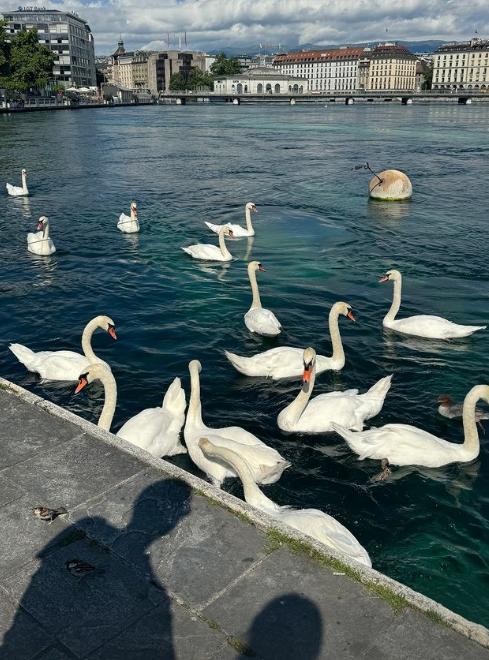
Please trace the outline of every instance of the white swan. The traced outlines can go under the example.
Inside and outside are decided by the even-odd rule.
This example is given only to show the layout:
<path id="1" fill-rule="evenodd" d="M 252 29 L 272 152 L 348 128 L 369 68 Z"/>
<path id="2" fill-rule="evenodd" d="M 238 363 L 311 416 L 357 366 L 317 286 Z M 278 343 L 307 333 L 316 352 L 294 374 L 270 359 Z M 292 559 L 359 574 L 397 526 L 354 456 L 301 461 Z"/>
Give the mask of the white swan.
<path id="1" fill-rule="evenodd" d="M 219 232 L 219 246 L 207 244 L 197 244 L 186 247 L 182 247 L 182 250 L 195 259 L 210 261 L 217 261 L 224 262 L 231 261 L 233 257 L 227 248 L 225 241 L 225 237 L 233 237 L 233 231 L 223 225 Z"/>
<path id="2" fill-rule="evenodd" d="M 161 407 L 145 409 L 127 421 L 121 428 L 116 435 L 143 449 L 156 458 L 186 453 L 186 448 L 180 443 L 180 432 L 185 420 L 185 394 L 179 378 L 175 378 L 167 390 Z M 117 388 L 114 376 L 102 363 L 91 364 L 86 371 L 79 376 L 79 381 L 74 393 L 81 391 L 88 383 L 98 379 L 102 382 L 104 389 L 105 401 L 98 423 L 99 427 L 109 431 L 111 426 L 117 403 Z"/>
<path id="3" fill-rule="evenodd" d="M 253 478 L 257 483 L 268 484 L 276 482 L 280 477 L 282 473 L 290 464 L 274 449 L 268 446 L 252 434 L 237 426 L 212 429 L 203 424 L 200 394 L 200 377 L 201 365 L 199 361 L 193 359 L 189 364 L 189 369 L 191 381 L 191 392 L 184 432 L 184 437 L 191 459 L 211 480 L 214 485 L 220 488 L 224 478 L 236 476 L 235 472 L 221 463 L 212 461 L 205 457 L 197 443 L 202 435 L 211 434 L 214 442 L 221 446 L 233 449 L 245 460 L 251 471 Z"/>
<path id="4" fill-rule="evenodd" d="M 364 394 L 359 394 L 357 389 L 338 391 L 322 394 L 310 400 L 314 385 L 316 373 L 316 354 L 314 348 L 306 348 L 303 354 L 304 367 L 303 380 L 303 385 L 295 400 L 279 413 L 277 422 L 280 429 L 290 432 L 319 433 L 331 431 L 335 422 L 354 429 L 361 430 L 365 420 L 377 415 L 382 408 L 386 395 L 390 388 L 392 376 L 387 376 L 380 380 Z"/>
<path id="5" fill-rule="evenodd" d="M 256 276 L 257 270 L 265 271 L 263 265 L 257 261 L 253 261 L 248 264 L 248 274 L 253 296 L 251 307 L 244 316 L 244 321 L 246 326 L 251 332 L 265 336 L 277 336 L 281 331 L 282 326 L 272 311 L 262 307 Z"/>
<path id="6" fill-rule="evenodd" d="M 416 465 L 434 468 L 457 462 L 469 462 L 473 460 L 479 455 L 480 447 L 475 415 L 476 403 L 481 399 L 489 403 L 489 385 L 476 385 L 466 395 L 463 406 L 463 416 L 464 442 L 460 444 L 446 441 L 414 426 L 402 424 L 388 424 L 382 427 L 355 433 L 350 431 L 339 425 L 334 424 L 334 430 L 343 437 L 352 450 L 358 455 L 360 460 L 367 458 L 382 460 L 389 464 L 401 466 L 408 465 Z"/>
<path id="7" fill-rule="evenodd" d="M 135 201 L 132 201 L 130 207 L 130 217 L 123 213 L 119 217 L 117 227 L 121 232 L 126 233 L 135 233 L 139 232 L 140 228 L 138 217 L 137 205 Z"/>
<path id="8" fill-rule="evenodd" d="M 430 315 L 418 315 L 396 320 L 395 318 L 399 310 L 401 302 L 402 276 L 398 270 L 388 270 L 379 280 L 380 283 L 390 281 L 394 282 L 393 302 L 388 312 L 383 320 L 384 327 L 406 334 L 435 339 L 445 339 L 465 337 L 470 335 L 475 332 L 486 328 L 486 326 L 469 326 L 456 324 L 441 317 Z"/>
<path id="9" fill-rule="evenodd" d="M 27 246 L 29 252 L 42 256 L 48 256 L 57 251 L 52 240 L 49 236 L 49 222 L 47 216 L 41 216 L 39 219 L 36 233 L 27 233 Z"/>
<path id="10" fill-rule="evenodd" d="M 27 172 L 24 168 L 21 171 L 22 186 L 20 187 L 12 185 L 13 184 L 6 183 L 6 187 L 8 195 L 13 196 L 26 196 L 30 194 L 27 187 Z"/>
<path id="11" fill-rule="evenodd" d="M 227 223 L 224 225 L 218 225 L 208 222 L 204 222 L 214 233 L 218 234 L 222 227 L 225 226 L 231 229 L 235 238 L 248 237 L 254 236 L 255 232 L 251 220 L 251 212 L 257 212 L 257 207 L 253 202 L 249 202 L 245 205 L 245 209 L 246 229 L 237 224 Z"/>
<path id="12" fill-rule="evenodd" d="M 84 328 L 81 340 L 83 355 L 72 351 L 46 351 L 34 352 L 25 346 L 16 343 L 9 345 L 10 349 L 17 358 L 29 371 L 37 373 L 45 380 L 68 381 L 75 381 L 79 379 L 79 374 L 91 364 L 97 362 L 102 362 L 95 354 L 92 348 L 91 341 L 94 331 L 98 328 L 106 330 L 113 339 L 117 339 L 114 322 L 109 316 L 96 316 Z M 110 369 L 105 362 L 106 367 Z"/>
<path id="13" fill-rule="evenodd" d="M 237 371 L 248 376 L 259 376 L 277 379 L 302 376 L 304 370 L 303 365 L 303 349 L 284 346 L 279 346 L 249 357 L 243 357 L 225 350 L 225 355 Z M 327 357 L 320 355 L 316 355 L 316 374 L 329 370 L 341 370 L 345 364 L 345 357 L 339 329 L 338 320 L 340 314 L 351 320 L 356 321 L 349 304 L 344 302 L 336 302 L 332 307 L 329 314 L 329 329 L 333 348 L 332 357 Z"/>
<path id="14" fill-rule="evenodd" d="M 228 464 L 238 475 L 242 483 L 246 502 L 252 506 L 268 514 L 273 518 L 315 539 L 326 546 L 347 556 L 371 568 L 371 561 L 367 552 L 349 530 L 331 516 L 317 509 L 294 509 L 287 506 L 281 507 L 264 495 L 253 479 L 252 475 L 246 462 L 234 451 L 214 443 L 214 438 L 211 436 L 199 439 L 199 447 L 209 457 Z"/>

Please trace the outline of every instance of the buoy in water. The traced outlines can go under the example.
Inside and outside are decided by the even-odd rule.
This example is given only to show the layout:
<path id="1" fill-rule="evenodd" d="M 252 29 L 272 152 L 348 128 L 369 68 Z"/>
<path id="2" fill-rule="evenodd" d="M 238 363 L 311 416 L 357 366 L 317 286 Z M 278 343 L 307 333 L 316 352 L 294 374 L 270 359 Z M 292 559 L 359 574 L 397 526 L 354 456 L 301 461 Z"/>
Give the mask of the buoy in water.
<path id="1" fill-rule="evenodd" d="M 387 201 L 396 201 L 409 199 L 412 195 L 412 185 L 410 180 L 407 175 L 397 170 L 392 169 L 385 170 L 372 177 L 369 183 L 369 194 L 372 199 Z"/>

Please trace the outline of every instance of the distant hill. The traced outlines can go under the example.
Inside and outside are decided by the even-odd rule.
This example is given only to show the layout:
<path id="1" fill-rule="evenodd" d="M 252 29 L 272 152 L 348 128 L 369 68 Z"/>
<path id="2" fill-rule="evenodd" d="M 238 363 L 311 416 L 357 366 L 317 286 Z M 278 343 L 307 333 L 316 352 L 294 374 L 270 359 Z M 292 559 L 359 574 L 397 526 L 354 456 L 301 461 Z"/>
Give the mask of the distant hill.
<path id="1" fill-rule="evenodd" d="M 330 45 L 309 43 L 298 45 L 285 45 L 281 46 L 281 52 L 309 50 L 317 50 L 335 48 L 341 45 L 373 46 L 380 42 L 389 40 L 385 38 L 374 41 L 348 44 L 328 44 Z M 230 46 L 217 49 L 209 50 L 209 54 L 216 54 L 222 51 L 228 56 L 232 57 L 242 55 L 255 55 L 260 52 L 263 54 L 272 54 L 272 51 L 265 49 L 260 50 L 256 44 L 251 46 Z M 433 52 L 441 45 L 447 43 L 447 41 L 441 40 L 411 41 L 397 40 L 391 39 L 405 46 L 414 53 L 429 53 Z"/>

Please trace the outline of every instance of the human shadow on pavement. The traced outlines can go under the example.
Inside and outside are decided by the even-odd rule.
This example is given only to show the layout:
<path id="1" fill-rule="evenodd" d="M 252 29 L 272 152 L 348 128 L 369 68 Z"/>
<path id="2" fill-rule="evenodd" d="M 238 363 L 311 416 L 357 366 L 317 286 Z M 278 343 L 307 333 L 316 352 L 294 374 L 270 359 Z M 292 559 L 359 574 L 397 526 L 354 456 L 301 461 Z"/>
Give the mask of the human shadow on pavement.
<path id="1" fill-rule="evenodd" d="M 250 653 L 238 655 L 236 659 L 243 660 L 251 656 L 265 660 L 314 660 L 320 657 L 323 635 L 323 627 L 321 615 L 316 605 L 309 599 L 297 593 L 289 593 L 277 597 L 270 601 L 253 620 L 246 637 L 246 644 Z"/>
<path id="2" fill-rule="evenodd" d="M 31 562 L 9 580 L 9 593 L 20 602 L 11 626 L 5 635 L 0 651 L 2 660 L 32 657 L 32 646 L 26 638 L 26 617 L 33 617 L 43 628 L 49 641 L 46 645 L 82 657 L 98 658 L 105 660 L 120 658 L 135 660 L 173 660 L 175 656 L 173 644 L 171 606 L 165 587 L 154 572 L 149 547 L 170 532 L 189 513 L 192 494 L 188 485 L 176 479 L 166 479 L 152 483 L 142 491 L 135 502 L 125 500 L 121 490 L 111 502 L 109 492 L 98 507 L 127 524 L 118 528 L 100 516 L 84 516 L 63 530 L 37 554 L 37 567 Z"/>

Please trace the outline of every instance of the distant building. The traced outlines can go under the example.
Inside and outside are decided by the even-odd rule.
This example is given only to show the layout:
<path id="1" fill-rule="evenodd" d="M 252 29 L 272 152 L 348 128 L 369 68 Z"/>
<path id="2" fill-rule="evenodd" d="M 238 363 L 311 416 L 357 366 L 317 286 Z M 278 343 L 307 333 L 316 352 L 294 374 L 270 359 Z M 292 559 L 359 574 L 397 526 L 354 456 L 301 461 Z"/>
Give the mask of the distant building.
<path id="1" fill-rule="evenodd" d="M 94 44 L 94 40 L 88 23 L 73 12 L 64 12 L 53 9 L 44 9 L 35 7 L 3 12 L 3 18 L 7 23 L 6 27 L 7 37 L 36 27 L 39 37 L 39 42 L 49 47 L 55 56 L 53 75 L 55 82 L 66 87 L 75 86 L 79 87 L 96 86 L 96 78 Z"/>
<path id="2" fill-rule="evenodd" d="M 273 65 L 283 73 L 290 75 L 307 77 L 309 84 L 309 91 L 313 93 L 341 92 L 365 90 L 383 90 L 398 91 L 415 89 L 415 79 L 416 57 L 405 48 L 391 43 L 385 43 L 372 48 L 356 47 L 344 47 L 314 51 L 293 52 L 276 56 Z"/>
<path id="3" fill-rule="evenodd" d="M 391 43 L 385 43 L 377 46 L 372 49 L 366 48 L 359 63 L 358 74 L 358 89 L 362 90 L 383 91 L 414 91 L 416 86 L 416 56 L 403 46 Z"/>
<path id="4" fill-rule="evenodd" d="M 416 66 L 416 78 L 415 87 L 416 91 L 420 91 L 425 89 L 425 85 L 429 75 L 431 68 L 431 62 L 425 58 L 417 59 Z"/>
<path id="5" fill-rule="evenodd" d="M 353 48 L 344 47 L 333 49 L 329 49 L 322 51 L 312 51 L 294 52 L 276 56 L 273 65 L 282 73 L 294 76 L 306 77 L 309 82 L 309 88 L 310 92 L 354 91 L 357 86 L 357 71 L 359 59 L 364 52 L 364 48 Z"/>
<path id="6" fill-rule="evenodd" d="M 255 67 L 247 69 L 244 73 L 225 76 L 216 79 L 214 83 L 214 92 L 221 94 L 265 94 L 269 95 L 280 94 L 302 94 L 308 92 L 308 83 L 307 79 L 295 76 L 284 74 L 270 67 Z"/>
<path id="7" fill-rule="evenodd" d="M 489 41 L 478 38 L 474 38 L 467 42 L 445 44 L 438 48 L 433 57 L 433 74 L 432 89 L 489 89 Z"/>
<path id="8" fill-rule="evenodd" d="M 190 51 L 170 50 L 158 52 L 143 51 L 127 52 L 124 47 L 123 41 L 118 42 L 118 47 L 111 57 L 112 62 L 109 68 L 109 81 L 125 89 L 136 90 L 147 89 L 155 96 L 162 92 L 169 90 L 170 80 L 173 74 L 180 73 L 187 77 L 194 66 L 205 72 L 209 65 L 209 57 L 203 53 Z"/>

